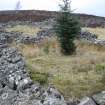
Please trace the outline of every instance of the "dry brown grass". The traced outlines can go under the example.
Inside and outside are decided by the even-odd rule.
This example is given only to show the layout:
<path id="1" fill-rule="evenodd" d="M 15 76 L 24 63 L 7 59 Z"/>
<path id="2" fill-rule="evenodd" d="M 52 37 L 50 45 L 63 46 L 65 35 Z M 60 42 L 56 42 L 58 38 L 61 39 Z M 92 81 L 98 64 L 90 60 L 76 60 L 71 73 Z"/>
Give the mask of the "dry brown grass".
<path id="1" fill-rule="evenodd" d="M 10 31 L 17 32 L 23 32 L 25 34 L 31 35 L 35 35 L 37 32 L 41 30 L 42 29 L 37 28 L 39 27 L 25 25 L 17 25 L 12 28 L 7 28 L 6 31 L 12 32 Z"/>
<path id="2" fill-rule="evenodd" d="M 13 43 L 9 45 L 11 46 L 15 46 L 16 47 L 21 51 L 25 58 L 33 58 L 41 56 L 44 56 L 48 54 L 51 55 L 56 54 L 57 55 L 58 54 L 59 56 L 60 52 L 59 54 L 60 50 L 59 44 L 56 40 L 56 38 L 52 38 L 54 37 L 50 38 L 47 38 L 41 41 L 40 43 L 36 44 L 22 44 L 16 45 L 16 43 Z"/>

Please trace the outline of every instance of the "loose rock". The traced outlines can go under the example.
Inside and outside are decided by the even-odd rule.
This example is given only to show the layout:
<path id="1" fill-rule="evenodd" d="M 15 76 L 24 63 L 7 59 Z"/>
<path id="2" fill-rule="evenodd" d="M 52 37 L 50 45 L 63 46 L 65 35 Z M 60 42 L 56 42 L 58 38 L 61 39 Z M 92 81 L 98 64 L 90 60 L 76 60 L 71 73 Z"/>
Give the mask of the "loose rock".
<path id="1" fill-rule="evenodd" d="M 84 97 L 80 102 L 78 105 L 97 105 L 92 99 L 88 97 Z"/>

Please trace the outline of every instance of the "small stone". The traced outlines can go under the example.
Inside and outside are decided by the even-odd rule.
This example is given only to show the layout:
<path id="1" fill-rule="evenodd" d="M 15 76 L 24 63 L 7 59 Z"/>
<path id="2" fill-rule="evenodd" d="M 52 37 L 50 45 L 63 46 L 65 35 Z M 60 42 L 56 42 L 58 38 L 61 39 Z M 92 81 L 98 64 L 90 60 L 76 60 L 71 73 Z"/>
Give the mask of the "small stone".
<path id="1" fill-rule="evenodd" d="M 26 78 L 22 80 L 18 83 L 17 88 L 17 90 L 20 91 L 24 90 L 30 87 L 30 84 L 31 86 L 33 82 L 32 81 L 30 78 Z"/>
<path id="2" fill-rule="evenodd" d="M 80 102 L 78 105 L 97 105 L 92 99 L 88 97 L 84 97 Z"/>

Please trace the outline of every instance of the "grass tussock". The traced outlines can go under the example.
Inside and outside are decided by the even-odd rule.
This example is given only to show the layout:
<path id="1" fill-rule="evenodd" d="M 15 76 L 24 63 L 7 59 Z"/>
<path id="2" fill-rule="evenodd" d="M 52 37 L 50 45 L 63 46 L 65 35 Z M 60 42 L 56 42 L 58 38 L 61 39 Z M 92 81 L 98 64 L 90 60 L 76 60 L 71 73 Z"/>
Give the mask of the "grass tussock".
<path id="1" fill-rule="evenodd" d="M 16 32 L 22 32 L 27 35 L 34 35 L 42 29 L 37 28 L 39 27 L 25 25 L 17 25 L 11 28 L 7 28 L 6 31 L 13 32 L 11 31 Z"/>
<path id="2" fill-rule="evenodd" d="M 32 65 L 28 65 L 27 68 L 28 71 L 31 79 L 36 82 L 41 83 L 39 84 L 44 85 L 48 83 L 48 75 L 49 77 L 48 73 L 44 73 L 37 71 L 37 72 L 34 70 L 35 69 L 30 66 Z"/>

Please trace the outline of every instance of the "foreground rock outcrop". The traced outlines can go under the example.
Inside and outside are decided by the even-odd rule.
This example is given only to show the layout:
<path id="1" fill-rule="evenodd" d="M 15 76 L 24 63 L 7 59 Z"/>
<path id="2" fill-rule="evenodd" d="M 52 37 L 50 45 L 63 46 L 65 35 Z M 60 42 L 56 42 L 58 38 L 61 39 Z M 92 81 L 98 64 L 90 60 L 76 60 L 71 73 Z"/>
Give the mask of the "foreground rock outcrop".
<path id="1" fill-rule="evenodd" d="M 0 105 L 66 105 L 66 104 L 62 95 L 53 87 L 49 86 L 48 89 L 45 89 L 37 83 L 33 83 L 33 82 L 30 78 L 26 70 L 26 68 L 24 60 L 21 54 L 21 53 L 18 52 L 17 49 L 13 48 L 10 48 L 5 45 L 7 44 L 2 44 L 1 42 L 0 51 Z"/>

